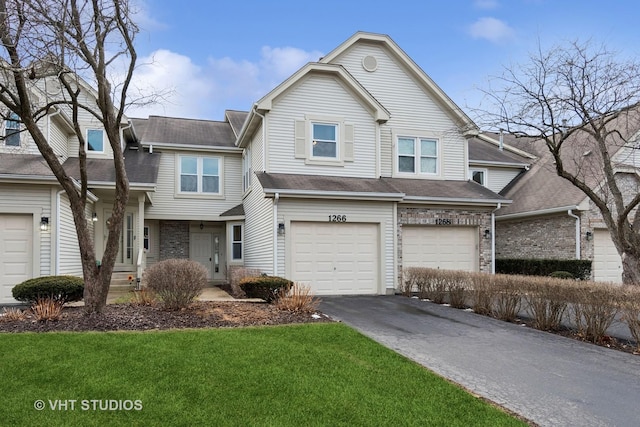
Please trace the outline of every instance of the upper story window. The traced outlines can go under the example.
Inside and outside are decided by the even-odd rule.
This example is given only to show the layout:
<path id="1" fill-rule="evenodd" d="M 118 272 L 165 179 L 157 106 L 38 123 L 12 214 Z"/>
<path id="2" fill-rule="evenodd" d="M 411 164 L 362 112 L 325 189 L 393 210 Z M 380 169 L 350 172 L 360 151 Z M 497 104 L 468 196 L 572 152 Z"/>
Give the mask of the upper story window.
<path id="1" fill-rule="evenodd" d="M 8 117 L 5 121 L 5 136 L 4 141 L 6 146 L 20 147 L 20 125 L 19 118 L 16 113 L 11 112 Z"/>
<path id="2" fill-rule="evenodd" d="M 304 159 L 305 164 L 332 166 L 342 166 L 347 162 L 354 162 L 354 142 L 355 136 L 354 125 L 346 122 L 338 117 L 334 117 L 311 115 L 305 115 L 305 120 L 295 120 L 294 133 L 294 158 Z"/>
<path id="3" fill-rule="evenodd" d="M 337 124 L 322 123 L 312 123 L 312 144 L 311 151 L 312 157 L 316 157 L 334 159 L 338 159 L 339 157 L 338 140 L 339 128 Z"/>
<path id="4" fill-rule="evenodd" d="M 439 161 L 438 156 L 438 140 L 430 138 L 408 137 L 398 137 L 397 152 L 397 169 L 399 173 L 422 174 L 435 175 L 439 173 L 438 166 Z"/>
<path id="5" fill-rule="evenodd" d="M 471 179 L 476 182 L 484 186 L 486 186 L 487 173 L 486 170 L 482 169 L 471 169 L 470 172 Z"/>
<path id="6" fill-rule="evenodd" d="M 99 129 L 89 129 L 87 132 L 87 148 L 86 146 L 87 151 L 98 152 L 104 152 L 104 131 Z"/>
<path id="7" fill-rule="evenodd" d="M 220 194 L 220 159 L 213 157 L 181 156 L 179 161 L 180 169 L 179 173 L 180 177 L 180 193 Z"/>

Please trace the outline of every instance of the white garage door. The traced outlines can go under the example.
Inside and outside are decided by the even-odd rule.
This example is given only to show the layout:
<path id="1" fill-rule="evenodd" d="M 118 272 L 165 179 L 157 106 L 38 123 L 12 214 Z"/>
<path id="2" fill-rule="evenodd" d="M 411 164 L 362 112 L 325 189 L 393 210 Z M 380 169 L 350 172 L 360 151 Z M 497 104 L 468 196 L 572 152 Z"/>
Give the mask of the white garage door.
<path id="1" fill-rule="evenodd" d="M 608 230 L 595 230 L 594 235 L 594 259 L 593 263 L 594 277 L 594 281 L 602 281 L 618 283 L 622 283 L 622 265 L 621 258 L 616 249 L 612 241 Z"/>
<path id="2" fill-rule="evenodd" d="M 32 250 L 33 220 L 31 215 L 0 214 L 0 303 L 13 303 L 18 301 L 13 299 L 11 291 L 13 286 L 32 277 Z"/>
<path id="3" fill-rule="evenodd" d="M 402 262 L 403 268 L 412 267 L 425 267 L 451 270 L 478 271 L 478 229 L 473 227 L 440 227 L 418 226 L 402 226 Z"/>
<path id="4" fill-rule="evenodd" d="M 377 224 L 293 222 L 291 226 L 292 252 L 291 256 L 292 268 L 292 280 L 310 285 L 316 295 L 378 294 L 379 258 L 379 233 Z"/>

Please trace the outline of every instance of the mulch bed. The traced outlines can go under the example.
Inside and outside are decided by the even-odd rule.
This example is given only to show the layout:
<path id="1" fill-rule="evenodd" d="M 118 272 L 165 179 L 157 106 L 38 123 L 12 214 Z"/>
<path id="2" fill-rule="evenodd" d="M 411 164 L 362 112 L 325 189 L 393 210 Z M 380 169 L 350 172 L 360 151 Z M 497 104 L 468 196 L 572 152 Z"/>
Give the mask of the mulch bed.
<path id="1" fill-rule="evenodd" d="M 29 312 L 24 320 L 9 320 L 0 316 L 0 332 L 41 332 L 64 331 L 109 331 L 124 330 L 131 331 L 202 328 L 236 327 L 326 322 L 332 321 L 329 317 L 319 312 L 311 313 L 286 311 L 277 309 L 274 305 L 264 303 L 246 302 L 207 302 L 199 301 L 192 304 L 188 309 L 177 311 L 166 311 L 157 306 L 144 306 L 127 303 L 107 305 L 101 314 L 86 315 L 82 307 L 64 307 L 60 320 L 39 322 Z"/>

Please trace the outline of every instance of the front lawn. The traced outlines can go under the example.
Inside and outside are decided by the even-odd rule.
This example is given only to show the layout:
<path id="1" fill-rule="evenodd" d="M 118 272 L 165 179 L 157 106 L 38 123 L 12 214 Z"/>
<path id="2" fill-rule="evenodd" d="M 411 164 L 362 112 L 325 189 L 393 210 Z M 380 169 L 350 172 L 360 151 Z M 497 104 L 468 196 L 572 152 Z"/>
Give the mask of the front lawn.
<path id="1" fill-rule="evenodd" d="M 212 329 L 152 332 L 0 334 L 0 373 L 3 399 L 0 416 L 3 425 L 51 426 L 56 425 L 192 426 L 197 425 L 224 426 L 310 426 L 379 426 L 384 425 L 499 426 L 524 424 L 342 324 L 335 323 L 236 329 Z M 45 409 L 37 410 L 34 406 L 42 405 Z"/>

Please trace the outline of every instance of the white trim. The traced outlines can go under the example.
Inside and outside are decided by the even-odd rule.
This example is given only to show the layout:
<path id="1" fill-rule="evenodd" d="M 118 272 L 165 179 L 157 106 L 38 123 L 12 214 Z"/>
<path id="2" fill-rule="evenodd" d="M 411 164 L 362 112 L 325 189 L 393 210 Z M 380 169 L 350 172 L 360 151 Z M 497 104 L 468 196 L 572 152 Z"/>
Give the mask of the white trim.
<path id="1" fill-rule="evenodd" d="M 224 156 L 195 155 L 175 153 L 175 173 L 176 177 L 175 198 L 224 198 Z M 202 181 L 205 176 L 203 171 L 204 167 L 203 163 L 205 159 L 210 160 L 216 160 L 218 164 L 218 192 L 204 192 L 202 188 Z M 196 191 L 183 191 L 181 186 L 182 168 L 182 158 L 189 158 L 196 159 Z M 205 175 L 207 176 L 217 176 L 215 175 Z"/>
<path id="2" fill-rule="evenodd" d="M 225 152 L 242 153 L 242 148 L 236 147 L 210 146 L 187 144 L 164 143 L 152 142 L 145 142 L 141 146 L 153 149 L 149 147 L 162 148 L 169 149 L 178 151 L 183 150 L 183 151 L 216 152 Z"/>
<path id="3" fill-rule="evenodd" d="M 484 168 L 480 168 L 470 167 L 468 169 L 469 176 L 469 180 L 470 180 L 479 184 L 485 187 L 488 187 L 488 169 Z M 473 175 L 475 172 L 479 172 L 483 173 L 483 182 L 479 183 L 473 179 Z"/>
<path id="4" fill-rule="evenodd" d="M 88 153 L 101 154 L 105 154 L 105 146 L 106 148 L 105 139 L 105 133 L 104 129 L 88 128 L 87 127 L 85 134 L 86 134 L 85 145 L 85 150 L 88 155 Z M 89 132 L 93 132 L 91 131 L 97 132 L 101 132 L 102 136 L 102 150 L 90 150 L 89 147 Z"/>
<path id="5" fill-rule="evenodd" d="M 570 210 L 585 210 L 576 205 L 571 205 L 569 206 L 551 208 L 534 211 L 531 211 L 518 213 L 502 215 L 496 217 L 497 221 L 516 218 L 520 218 L 534 216 L 550 214 L 559 213 L 565 213 Z"/>
<path id="6" fill-rule="evenodd" d="M 284 196 L 293 197 L 304 197 L 325 198 L 350 199 L 377 200 L 401 201 L 405 195 L 402 193 L 377 193 L 338 191 L 304 190 L 289 190 L 264 188 L 263 190 L 266 196 L 278 194 L 282 197 Z"/>

